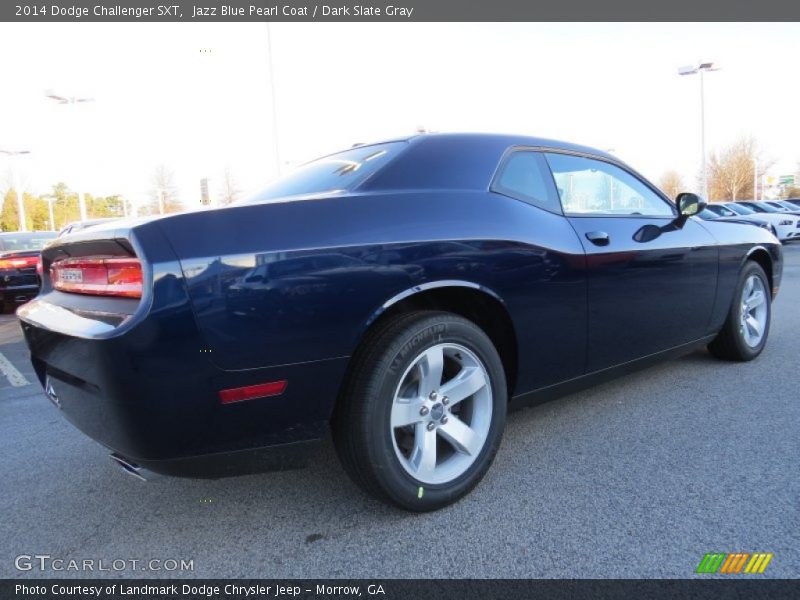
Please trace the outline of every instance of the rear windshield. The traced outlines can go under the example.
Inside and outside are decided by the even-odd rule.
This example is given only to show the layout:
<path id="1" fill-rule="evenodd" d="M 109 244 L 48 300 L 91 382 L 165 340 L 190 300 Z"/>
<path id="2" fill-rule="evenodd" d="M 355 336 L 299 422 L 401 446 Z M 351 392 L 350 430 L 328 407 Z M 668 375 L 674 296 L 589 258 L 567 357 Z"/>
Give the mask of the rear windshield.
<path id="1" fill-rule="evenodd" d="M 25 250 L 40 250 L 51 240 L 55 238 L 56 233 L 16 233 L 12 234 L 6 234 L 0 235 L 0 250 L 4 251 Z"/>
<path id="2" fill-rule="evenodd" d="M 358 147 L 321 158 L 306 164 L 274 182 L 264 190 L 242 202 L 250 203 L 273 199 L 312 194 L 330 194 L 351 191 L 367 178 L 385 165 L 395 156 L 406 147 L 407 143 L 402 141 Z"/>

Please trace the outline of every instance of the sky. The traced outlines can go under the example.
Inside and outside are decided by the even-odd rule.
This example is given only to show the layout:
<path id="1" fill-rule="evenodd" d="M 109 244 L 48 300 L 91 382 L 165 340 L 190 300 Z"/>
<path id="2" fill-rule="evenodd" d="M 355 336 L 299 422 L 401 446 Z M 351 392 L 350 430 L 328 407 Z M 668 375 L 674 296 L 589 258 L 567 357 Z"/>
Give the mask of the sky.
<path id="1" fill-rule="evenodd" d="M 706 140 L 708 153 L 746 134 L 756 137 L 764 158 L 775 162 L 771 174 L 794 173 L 800 162 L 798 49 L 800 24 L 603 24 L 271 23 L 34 23 L 1 23 L 0 62 L 4 85 L 0 94 L 0 150 L 30 150 L 29 154 L 14 160 L 0 155 L 0 191 L 8 186 L 15 168 L 26 191 L 45 193 L 61 180 L 72 189 L 99 195 L 121 194 L 136 204 L 148 202 L 156 167 L 164 165 L 173 172 L 182 199 L 189 207 L 198 204 L 201 177 L 209 177 L 211 196 L 219 196 L 224 170 L 229 169 L 243 193 L 252 193 L 296 164 L 357 143 L 409 135 L 421 126 L 430 130 L 514 133 L 561 139 L 610 151 L 654 181 L 671 168 L 682 174 L 688 190 L 696 190 L 700 161 L 700 77 L 677 75 L 678 67 L 711 60 L 722 68 L 705 76 Z M 63 96 L 89 97 L 94 101 L 66 107 L 44 97 L 47 89 Z"/>

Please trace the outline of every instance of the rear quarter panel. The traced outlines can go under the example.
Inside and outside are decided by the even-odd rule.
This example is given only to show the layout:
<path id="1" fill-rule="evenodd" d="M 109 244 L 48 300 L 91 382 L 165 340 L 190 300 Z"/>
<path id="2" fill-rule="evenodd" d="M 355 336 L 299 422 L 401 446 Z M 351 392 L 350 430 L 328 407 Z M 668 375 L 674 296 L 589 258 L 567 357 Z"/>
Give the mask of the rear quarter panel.
<path id="1" fill-rule="evenodd" d="M 586 303 L 584 255 L 577 236 L 564 218 L 489 192 L 432 192 L 356 194 L 346 197 L 239 206 L 216 211 L 183 215 L 158 222 L 178 254 L 199 327 L 211 351 L 208 359 L 224 370 L 248 369 L 351 356 L 367 327 L 393 298 L 418 291 L 435 282 L 459 282 L 483 288 L 503 301 L 517 330 L 519 365 L 536 364 L 535 369 L 521 369 L 517 390 L 521 392 L 582 374 L 585 362 Z M 256 265 L 270 264 L 265 280 L 252 277 Z"/>

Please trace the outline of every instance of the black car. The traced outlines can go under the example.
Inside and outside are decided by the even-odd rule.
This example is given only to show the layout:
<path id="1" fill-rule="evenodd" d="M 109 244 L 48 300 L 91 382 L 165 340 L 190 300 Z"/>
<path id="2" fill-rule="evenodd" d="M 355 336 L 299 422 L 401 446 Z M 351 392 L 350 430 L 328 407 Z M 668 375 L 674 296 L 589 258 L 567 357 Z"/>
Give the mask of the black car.
<path id="1" fill-rule="evenodd" d="M 11 232 L 9 233 L 0 233 L 0 306 L 5 310 L 19 304 L 27 301 L 36 296 L 39 290 L 40 280 L 37 270 L 41 249 L 50 241 L 56 238 L 56 232 Z"/>
<path id="2" fill-rule="evenodd" d="M 504 135 L 432 134 L 351 148 L 307 164 L 250 199 L 224 208 L 103 224 L 59 238 L 42 252 L 44 275 L 41 295 L 18 311 L 36 373 L 52 403 L 81 430 L 109 448 L 115 460 L 130 472 L 142 467 L 168 474 L 209 477 L 287 466 L 319 444 L 329 431 L 346 470 L 366 491 L 383 500 L 417 512 L 440 508 L 467 494 L 485 474 L 498 450 L 509 408 L 541 402 L 673 356 L 706 347 L 719 358 L 742 361 L 756 359 L 768 341 L 772 300 L 779 288 L 783 269 L 781 245 L 769 231 L 745 223 L 697 219 L 707 202 L 690 192 L 671 200 L 629 166 L 603 151 L 546 139 Z"/>

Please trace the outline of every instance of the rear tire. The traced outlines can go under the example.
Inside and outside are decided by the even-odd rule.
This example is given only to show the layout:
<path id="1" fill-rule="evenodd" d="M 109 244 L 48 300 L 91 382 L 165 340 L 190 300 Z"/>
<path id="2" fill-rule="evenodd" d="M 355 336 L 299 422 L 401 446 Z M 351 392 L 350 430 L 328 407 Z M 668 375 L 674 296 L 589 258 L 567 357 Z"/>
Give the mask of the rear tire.
<path id="1" fill-rule="evenodd" d="M 335 447 L 348 475 L 366 492 L 383 501 L 408 510 L 422 512 L 439 509 L 458 500 L 472 490 L 486 473 L 499 447 L 504 427 L 508 399 L 506 381 L 501 359 L 487 335 L 473 323 L 459 316 L 443 312 L 419 311 L 390 318 L 369 335 L 355 357 L 348 381 L 339 400 L 332 424 Z"/>
<path id="2" fill-rule="evenodd" d="M 747 261 L 741 271 L 731 307 L 725 323 L 717 336 L 708 346 L 711 353 L 718 358 L 735 361 L 751 361 L 762 352 L 767 340 L 771 321 L 771 292 L 768 279 L 762 267 L 753 261 Z"/>

